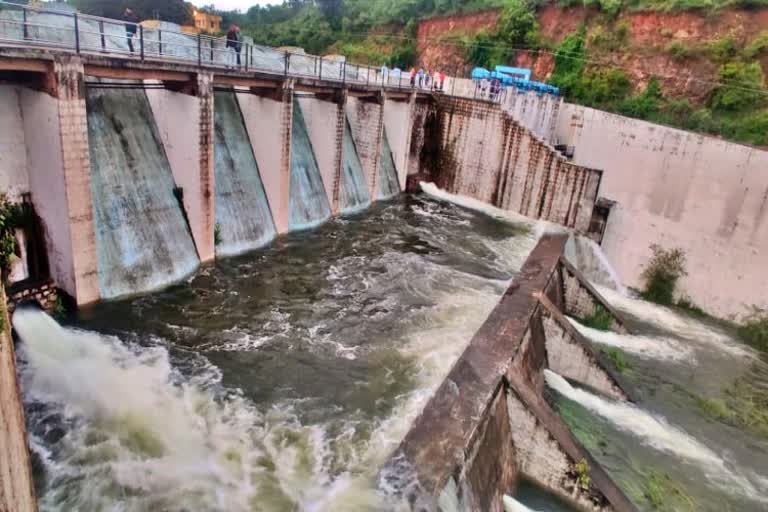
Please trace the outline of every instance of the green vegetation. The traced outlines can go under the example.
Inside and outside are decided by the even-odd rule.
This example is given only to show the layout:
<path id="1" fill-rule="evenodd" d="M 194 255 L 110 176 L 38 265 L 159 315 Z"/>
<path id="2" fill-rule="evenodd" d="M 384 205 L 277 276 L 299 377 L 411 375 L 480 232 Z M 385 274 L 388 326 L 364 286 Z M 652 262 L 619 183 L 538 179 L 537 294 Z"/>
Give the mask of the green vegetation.
<path id="1" fill-rule="evenodd" d="M 584 490 L 588 490 L 591 484 L 591 478 L 589 475 L 590 469 L 589 465 L 585 459 L 581 459 L 580 461 L 573 465 L 572 470 L 577 485 Z"/>
<path id="2" fill-rule="evenodd" d="M 686 268 L 686 256 L 681 248 L 666 249 L 656 244 L 652 244 L 650 248 L 652 252 L 652 257 L 641 275 L 645 285 L 641 295 L 647 300 L 664 305 L 672 305 L 674 301 L 674 293 L 678 280 L 687 275 Z"/>
<path id="3" fill-rule="evenodd" d="M 17 250 L 14 230 L 24 224 L 24 213 L 20 205 L 11 203 L 3 192 L 0 196 L 0 270 L 4 281 L 8 274 L 11 265 L 16 256 L 16 248 Z"/>
<path id="4" fill-rule="evenodd" d="M 192 5 L 182 0 L 67 0 L 81 12 L 98 16 L 120 19 L 126 7 L 130 7 L 140 19 L 154 19 L 156 13 L 161 19 L 175 23 L 184 24 L 191 23 Z"/>
<path id="5" fill-rule="evenodd" d="M 52 312 L 53 317 L 57 320 L 62 320 L 66 315 L 67 310 L 61 297 L 62 296 L 58 296 Z"/>
<path id="6" fill-rule="evenodd" d="M 751 311 L 738 329 L 739 336 L 746 342 L 761 351 L 768 352 L 768 311 L 764 309 L 753 306 Z"/>
<path id="7" fill-rule="evenodd" d="M 654 469 L 648 469 L 643 475 L 643 495 L 652 509 L 662 511 L 692 511 L 696 510 L 696 504 L 693 499 L 686 491 L 682 485 L 674 480 L 667 473 L 661 473 Z"/>
<path id="8" fill-rule="evenodd" d="M 221 226 L 219 223 L 216 223 L 214 227 L 214 242 L 215 246 L 219 246 L 222 243 Z"/>
<path id="9" fill-rule="evenodd" d="M 602 331 L 609 331 L 613 321 L 613 316 L 605 307 L 600 304 L 598 304 L 590 316 L 578 319 L 579 323 L 585 326 Z"/>
<path id="10" fill-rule="evenodd" d="M 689 296 L 684 296 L 679 299 L 675 305 L 679 309 L 690 316 L 701 319 L 710 319 L 717 322 L 719 320 L 712 317 L 697 305 L 693 301 Z"/>
<path id="11" fill-rule="evenodd" d="M 715 398 L 698 396 L 694 397 L 696 404 L 704 415 L 712 419 L 746 430 L 764 438 L 768 439 L 768 392 L 758 375 L 760 371 L 757 366 L 751 374 L 741 377 L 725 390 L 722 397 Z"/>
<path id="12" fill-rule="evenodd" d="M 601 353 L 609 359 L 614 367 L 619 373 L 623 373 L 627 369 L 629 368 L 629 364 L 626 360 L 624 352 L 620 349 L 616 348 L 602 348 Z"/>

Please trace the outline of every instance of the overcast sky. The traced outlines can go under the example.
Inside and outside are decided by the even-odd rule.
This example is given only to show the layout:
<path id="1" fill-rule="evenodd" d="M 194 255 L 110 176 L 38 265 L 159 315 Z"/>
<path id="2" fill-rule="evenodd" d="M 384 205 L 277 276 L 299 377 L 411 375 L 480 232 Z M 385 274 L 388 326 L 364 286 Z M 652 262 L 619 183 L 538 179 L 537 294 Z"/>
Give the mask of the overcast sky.
<path id="1" fill-rule="evenodd" d="M 223 10 L 231 10 L 235 9 L 244 12 L 248 10 L 252 6 L 257 4 L 260 5 L 277 4 L 282 3 L 282 0 L 191 0 L 194 5 L 201 6 L 213 4 L 217 8 Z"/>

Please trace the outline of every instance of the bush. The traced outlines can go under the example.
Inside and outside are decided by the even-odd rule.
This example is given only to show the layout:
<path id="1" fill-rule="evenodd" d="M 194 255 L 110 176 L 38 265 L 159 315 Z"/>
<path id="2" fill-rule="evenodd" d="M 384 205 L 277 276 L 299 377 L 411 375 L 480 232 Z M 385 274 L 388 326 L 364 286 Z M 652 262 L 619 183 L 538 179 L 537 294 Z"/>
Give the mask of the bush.
<path id="1" fill-rule="evenodd" d="M 716 87 L 710 98 L 710 105 L 714 110 L 734 112 L 759 108 L 766 103 L 766 95 L 764 87 L 764 77 L 761 65 L 756 62 L 747 63 L 741 62 L 732 62 L 723 65 L 720 69 L 718 78 L 724 85 Z"/>
<path id="2" fill-rule="evenodd" d="M 604 356 L 611 362 L 613 366 L 619 373 L 623 373 L 628 367 L 629 369 L 629 364 L 626 360 L 624 353 L 620 349 L 614 348 L 604 348 L 600 350 Z"/>
<path id="3" fill-rule="evenodd" d="M 763 309 L 753 306 L 751 313 L 747 316 L 738 330 L 739 336 L 745 341 L 757 349 L 764 351 L 768 351 L 768 310 Z"/>
<path id="4" fill-rule="evenodd" d="M 3 278 L 7 276 L 11 265 L 16 256 L 16 251 L 17 247 L 15 235 L 15 229 L 20 226 L 22 222 L 23 212 L 19 205 L 11 203 L 5 193 L 0 193 L 0 268 Z"/>
<path id="5" fill-rule="evenodd" d="M 583 325 L 597 330 L 606 331 L 610 330 L 610 328 L 613 322 L 613 316 L 606 308 L 599 304 L 598 304 L 593 312 L 590 316 L 580 319 L 579 322 Z"/>
<path id="6" fill-rule="evenodd" d="M 760 56 L 764 53 L 768 53 L 768 31 L 763 31 L 748 45 L 744 49 L 743 53 L 744 57 L 748 59 L 752 59 L 756 58 Z"/>
<path id="7" fill-rule="evenodd" d="M 674 293 L 678 280 L 687 275 L 686 268 L 686 257 L 684 252 L 681 248 L 665 249 L 654 243 L 650 248 L 652 252 L 652 257 L 641 276 L 645 284 L 642 296 L 647 300 L 664 305 L 672 305 L 674 301 Z"/>
<path id="8" fill-rule="evenodd" d="M 511 0 L 504 9 L 498 21 L 496 34 L 498 39 L 512 46 L 532 47 L 537 46 L 539 38 L 538 33 L 538 24 L 535 13 L 531 6 L 524 0 Z"/>
<path id="9" fill-rule="evenodd" d="M 624 115 L 640 119 L 653 119 L 659 109 L 662 97 L 660 84 L 657 78 L 653 77 L 649 81 L 648 85 L 643 93 L 634 97 L 624 100 L 619 107 L 619 112 Z"/>
<path id="10" fill-rule="evenodd" d="M 475 66 L 492 69 L 497 65 L 506 63 L 509 53 L 506 49 L 506 45 L 496 39 L 495 35 L 490 33 L 486 30 L 481 30 L 467 43 L 466 50 L 466 55 L 468 62 Z"/>

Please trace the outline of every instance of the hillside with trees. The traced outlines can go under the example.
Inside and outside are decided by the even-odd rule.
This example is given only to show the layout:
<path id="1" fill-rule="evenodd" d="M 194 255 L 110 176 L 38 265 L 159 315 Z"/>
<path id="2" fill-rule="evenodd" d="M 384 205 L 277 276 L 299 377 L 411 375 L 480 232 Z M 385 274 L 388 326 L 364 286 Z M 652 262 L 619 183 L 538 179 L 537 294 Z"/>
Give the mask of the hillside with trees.
<path id="1" fill-rule="evenodd" d="M 465 75 L 472 66 L 492 67 L 498 64 L 517 64 L 534 69 L 534 77 L 559 86 L 568 101 L 750 144 L 768 145 L 768 94 L 765 77 L 768 70 L 768 0 L 561 0 L 556 3 L 534 0 L 286 0 L 282 5 L 254 6 L 244 12 L 220 12 L 223 28 L 235 23 L 257 43 L 272 46 L 298 46 L 314 54 L 341 53 L 354 62 L 374 65 L 439 67 Z M 162 19 L 179 22 L 185 8 L 182 0 L 71 0 L 81 11 L 116 17 L 125 5 L 130 5 L 144 17 L 150 17 L 158 9 Z M 488 12 L 480 26 L 464 27 L 470 13 Z M 439 30 L 430 32 L 424 29 L 433 19 L 447 20 Z"/>

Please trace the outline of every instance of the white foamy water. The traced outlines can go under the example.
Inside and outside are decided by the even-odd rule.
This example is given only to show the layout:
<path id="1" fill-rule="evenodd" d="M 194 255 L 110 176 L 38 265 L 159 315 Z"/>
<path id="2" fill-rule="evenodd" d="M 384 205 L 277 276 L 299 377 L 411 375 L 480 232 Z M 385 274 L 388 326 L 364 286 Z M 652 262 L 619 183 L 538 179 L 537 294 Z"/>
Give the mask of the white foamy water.
<path id="1" fill-rule="evenodd" d="M 302 426 L 288 407 L 276 407 L 262 413 L 234 392 L 222 399 L 214 390 L 220 382 L 220 372 L 209 366 L 184 383 L 170 365 L 167 351 L 161 347 L 131 349 L 115 338 L 89 332 L 63 328 L 42 312 L 19 310 L 14 314 L 14 325 L 21 338 L 25 365 L 21 378 L 26 399 L 56 405 L 55 413 L 72 426 L 56 448 L 55 458 L 37 439 L 32 442 L 57 485 L 40 501 L 42 510 L 112 510 L 119 501 L 119 510 L 210 510 L 243 511 L 261 508 L 279 509 L 298 505 L 301 510 L 367 510 L 381 505 L 366 479 L 345 473 L 332 474 L 328 465 L 332 442 L 321 426 Z"/>
<path id="2" fill-rule="evenodd" d="M 505 495 L 503 498 L 503 503 L 505 512 L 538 512 L 535 510 L 530 508 L 511 497 Z"/>
<path id="3" fill-rule="evenodd" d="M 585 326 L 567 316 L 568 321 L 586 338 L 598 344 L 621 349 L 644 358 L 681 362 L 685 362 L 689 364 L 695 364 L 696 360 L 694 352 L 691 348 L 674 339 L 665 337 L 656 337 L 615 333 L 610 331 L 602 331 Z"/>
<path id="4" fill-rule="evenodd" d="M 588 280 L 595 283 L 610 287 L 622 295 L 626 295 L 626 290 L 622 283 L 618 273 L 610 262 L 600 246 L 595 242 L 589 238 L 572 234 L 565 247 L 565 256 L 568 261 L 581 271 Z"/>
<path id="5" fill-rule="evenodd" d="M 750 349 L 738 343 L 726 334 L 693 318 L 676 312 L 668 308 L 639 299 L 624 295 L 606 287 L 596 285 L 597 290 L 611 305 L 619 310 L 674 334 L 688 340 L 710 346 L 737 357 L 752 357 L 753 353 Z"/>
<path id="6" fill-rule="evenodd" d="M 551 233 L 569 233 L 568 229 L 558 224 L 542 220 L 536 220 L 511 211 L 501 209 L 479 200 L 466 196 L 458 195 L 450 193 L 439 188 L 433 183 L 420 182 L 420 187 L 423 192 L 436 199 L 452 203 L 467 209 L 479 212 L 501 221 L 524 226 L 530 228 L 535 235 L 536 240 L 544 234 Z"/>
<path id="7" fill-rule="evenodd" d="M 544 370 L 545 379 L 548 386 L 566 398 L 578 403 L 614 424 L 618 429 L 636 436 L 643 443 L 656 449 L 673 455 L 690 463 L 697 464 L 711 481 L 730 493 L 768 502 L 748 479 L 740 474 L 720 456 L 680 429 L 668 423 L 665 419 L 651 414 L 630 403 L 610 401 L 581 389 L 574 388 L 561 376 L 549 370 Z"/>

